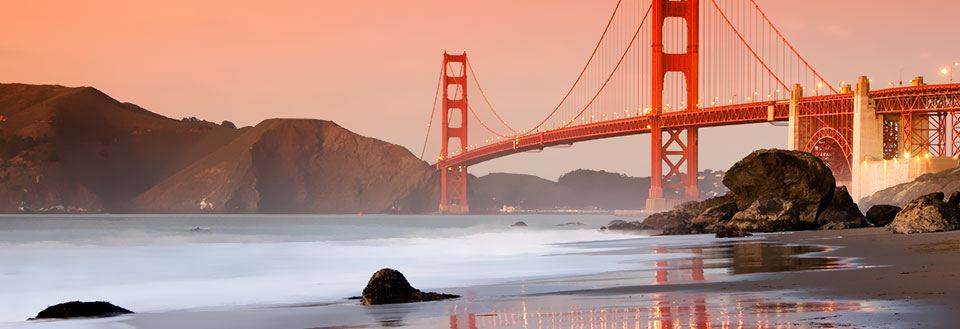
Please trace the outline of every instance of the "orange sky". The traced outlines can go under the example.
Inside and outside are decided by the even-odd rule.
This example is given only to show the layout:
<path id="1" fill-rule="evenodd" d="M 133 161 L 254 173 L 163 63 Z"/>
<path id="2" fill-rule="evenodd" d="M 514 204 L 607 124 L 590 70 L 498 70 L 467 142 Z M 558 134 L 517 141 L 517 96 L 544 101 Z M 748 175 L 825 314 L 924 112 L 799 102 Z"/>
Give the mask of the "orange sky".
<path id="1" fill-rule="evenodd" d="M 5 3 L 0 18 L 0 81 L 94 86 L 113 96 L 174 118 L 194 116 L 213 121 L 228 120 L 248 126 L 270 117 L 307 117 L 333 120 L 358 133 L 400 144 L 419 153 L 442 50 L 468 50 L 486 90 L 508 121 L 520 126 L 532 124 L 551 108 L 583 64 L 616 0 L 352 1 L 174 1 L 70 1 L 38 0 Z M 877 84 L 921 74 L 936 82 L 945 80 L 936 73 L 942 65 L 960 61 L 960 27 L 955 27 L 960 2 L 951 0 L 815 0 L 799 1 L 759 0 L 761 6 L 811 64 L 832 81 L 852 81 L 862 73 L 873 77 Z M 647 176 L 649 140 L 644 135 L 578 144 L 574 148 L 513 156 L 470 168 L 476 174 L 497 171 L 532 173 L 555 179 L 559 174 L 577 168 L 602 169 Z M 785 147 L 785 128 L 759 124 L 748 128 L 714 128 L 701 131 L 701 168 L 723 169 L 756 147 Z M 436 150 L 438 137 L 430 140 Z"/>

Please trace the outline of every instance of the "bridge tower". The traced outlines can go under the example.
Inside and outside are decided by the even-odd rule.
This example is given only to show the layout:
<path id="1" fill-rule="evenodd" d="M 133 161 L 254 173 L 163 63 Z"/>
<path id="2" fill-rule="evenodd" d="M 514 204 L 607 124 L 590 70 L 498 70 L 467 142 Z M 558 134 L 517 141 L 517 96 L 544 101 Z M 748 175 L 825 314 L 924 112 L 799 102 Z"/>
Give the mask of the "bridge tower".
<path id="1" fill-rule="evenodd" d="M 699 0 L 654 0 L 652 6 L 652 81 L 651 156 L 651 183 L 646 209 L 663 209 L 678 201 L 665 198 L 664 187 L 677 189 L 682 187 L 683 193 L 680 199 L 695 199 L 699 198 L 698 181 L 698 128 L 674 129 L 661 129 L 659 115 L 663 112 L 665 81 L 668 73 L 675 72 L 683 74 L 686 88 L 686 111 L 699 111 L 699 94 L 698 90 L 699 76 Z M 664 28 L 668 18 L 679 18 L 686 27 L 686 51 L 682 53 L 664 53 Z M 685 164 L 686 172 L 681 171 Z"/>
<path id="2" fill-rule="evenodd" d="M 441 183 L 439 213 L 469 213 L 467 189 L 467 179 L 468 175 L 466 166 L 446 166 L 443 161 L 450 157 L 450 143 L 451 139 L 457 139 L 459 146 L 459 153 L 466 153 L 468 143 L 468 131 L 467 56 L 466 52 L 458 55 L 445 53 L 443 58 L 442 81 L 442 90 L 443 99 L 442 103 L 441 152 L 438 167 Z M 449 189 L 451 179 L 455 188 Z"/>

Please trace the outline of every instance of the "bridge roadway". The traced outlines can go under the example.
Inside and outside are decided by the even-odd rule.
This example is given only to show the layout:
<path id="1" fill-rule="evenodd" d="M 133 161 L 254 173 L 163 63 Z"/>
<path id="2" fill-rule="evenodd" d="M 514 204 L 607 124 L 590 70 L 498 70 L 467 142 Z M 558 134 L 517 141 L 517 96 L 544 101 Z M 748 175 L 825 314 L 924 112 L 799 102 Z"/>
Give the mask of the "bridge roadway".
<path id="1" fill-rule="evenodd" d="M 513 154 L 585 141 L 649 133 L 652 116 L 647 115 L 636 116 L 579 125 L 534 133 L 528 133 L 472 149 L 437 162 L 437 168 L 469 166 Z M 760 102 L 705 108 L 698 111 L 683 111 L 663 113 L 659 115 L 662 127 L 668 129 L 713 127 L 770 122 L 783 122 L 789 120 L 790 100 Z M 960 84 L 899 87 L 870 91 L 870 97 L 875 103 L 878 115 L 913 113 L 952 112 L 960 110 Z M 852 115 L 854 93 L 800 98 L 798 105 L 798 117 L 812 117 L 830 115 Z"/>

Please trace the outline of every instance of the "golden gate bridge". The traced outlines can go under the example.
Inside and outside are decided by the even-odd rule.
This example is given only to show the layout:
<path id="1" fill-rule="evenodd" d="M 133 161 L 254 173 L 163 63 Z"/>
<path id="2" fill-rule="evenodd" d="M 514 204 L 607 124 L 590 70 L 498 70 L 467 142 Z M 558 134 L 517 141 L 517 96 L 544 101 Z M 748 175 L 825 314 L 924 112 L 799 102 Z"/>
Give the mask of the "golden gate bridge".
<path id="1" fill-rule="evenodd" d="M 924 173 L 957 165 L 956 157 L 960 152 L 960 84 L 927 85 L 920 76 L 908 86 L 871 91 L 869 79 L 861 76 L 854 86 L 846 84 L 832 85 L 802 56 L 754 0 L 619 0 L 585 64 L 554 107 L 545 109 L 543 119 L 527 127 L 508 124 L 489 100 L 467 55 L 444 53 L 433 107 L 421 156 L 423 158 L 433 121 L 439 108 L 441 148 L 435 164 L 440 173 L 440 212 L 468 213 L 467 167 L 508 155 L 591 140 L 638 134 L 651 134 L 651 181 L 647 209 L 658 209 L 698 197 L 698 128 L 770 122 L 788 122 L 788 148 L 813 153 L 825 161 L 840 182 L 848 186 L 855 198 Z M 864 179 L 880 173 L 890 179 Z M 479 94 L 481 102 L 469 100 Z M 480 129 L 467 129 L 476 122 Z"/>

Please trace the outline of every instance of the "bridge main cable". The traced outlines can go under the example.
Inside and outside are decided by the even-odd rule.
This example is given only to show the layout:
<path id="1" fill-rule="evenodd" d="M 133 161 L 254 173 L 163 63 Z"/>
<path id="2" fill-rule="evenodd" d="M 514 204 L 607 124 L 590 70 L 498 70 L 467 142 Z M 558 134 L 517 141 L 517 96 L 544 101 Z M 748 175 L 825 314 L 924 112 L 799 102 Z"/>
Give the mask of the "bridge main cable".
<path id="1" fill-rule="evenodd" d="M 508 124 L 501 116 L 492 105 L 487 96 L 485 91 L 477 78 L 471 61 L 467 61 L 468 69 L 470 73 L 471 77 L 479 90 L 481 95 L 488 107 L 494 115 L 504 126 L 515 134 L 518 132 Z M 477 119 L 479 120 L 479 116 Z"/>
<path id="2" fill-rule="evenodd" d="M 585 64 L 575 81 L 567 91 L 558 104 L 543 120 L 530 130 L 531 132 L 535 132 L 545 124 L 562 106 L 582 79 L 593 61 L 607 35 L 621 5 L 622 0 L 618 0 L 613 12 L 606 25 L 586 64 Z"/>
<path id="3" fill-rule="evenodd" d="M 621 55 L 615 66 L 595 94 L 591 98 L 587 104 L 579 111 L 577 115 L 562 127 L 568 127 L 574 123 L 593 104 L 609 83 L 612 78 L 619 69 L 627 55 L 633 47 L 633 46 L 652 9 L 652 4 L 646 12 L 642 20 L 638 26 L 631 39 Z"/>

